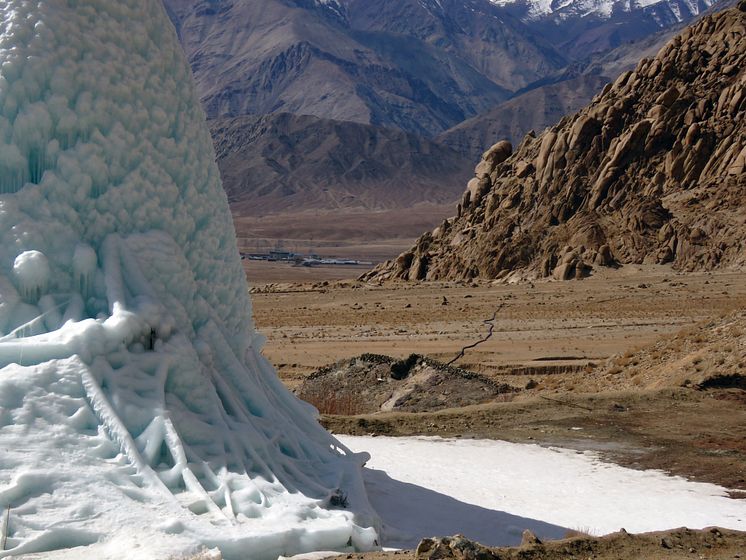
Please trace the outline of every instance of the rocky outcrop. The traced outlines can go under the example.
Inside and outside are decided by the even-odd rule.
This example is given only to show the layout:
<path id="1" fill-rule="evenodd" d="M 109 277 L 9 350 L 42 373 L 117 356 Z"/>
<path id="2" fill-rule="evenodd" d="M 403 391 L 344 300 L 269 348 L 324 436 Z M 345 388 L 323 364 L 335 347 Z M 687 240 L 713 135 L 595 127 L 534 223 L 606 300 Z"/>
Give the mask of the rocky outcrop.
<path id="1" fill-rule="evenodd" d="M 499 555 L 477 542 L 468 539 L 462 535 L 456 535 L 452 537 L 436 537 L 423 539 L 418 545 L 414 555 L 417 560 L 499 560 Z"/>
<path id="2" fill-rule="evenodd" d="M 584 109 L 537 136 L 528 134 L 508 158 L 504 142 L 486 152 L 461 200 L 456 216 L 420 237 L 411 250 L 369 272 L 364 278 L 418 280 L 521 277 L 581 278 L 597 267 L 633 263 L 669 263 L 684 271 L 746 266 L 746 1 L 742 0 L 737 7 L 706 17 L 670 41 L 653 59 L 643 59 L 634 70 L 623 73 Z"/>

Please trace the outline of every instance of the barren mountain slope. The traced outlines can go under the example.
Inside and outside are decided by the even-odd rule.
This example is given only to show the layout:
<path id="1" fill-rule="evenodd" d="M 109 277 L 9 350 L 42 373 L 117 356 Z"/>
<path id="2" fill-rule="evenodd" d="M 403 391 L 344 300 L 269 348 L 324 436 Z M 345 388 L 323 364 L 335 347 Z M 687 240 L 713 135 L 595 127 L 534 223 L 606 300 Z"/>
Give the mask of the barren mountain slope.
<path id="1" fill-rule="evenodd" d="M 358 40 L 371 46 L 408 71 L 416 71 L 421 66 L 420 53 L 407 48 L 403 38 L 413 39 L 452 57 L 458 57 L 463 64 L 476 70 L 497 84 L 512 92 L 556 70 L 558 64 L 563 66 L 568 62 L 563 54 L 550 46 L 541 33 L 534 32 L 530 27 L 488 1 L 482 0 L 380 0 L 373 2 L 366 0 L 343 0 L 350 26 Z M 457 85 L 462 81 L 459 75 L 464 69 L 452 66 L 448 69 Z M 441 59 L 445 62 L 456 61 L 452 59 Z"/>
<path id="2" fill-rule="evenodd" d="M 643 59 L 634 72 L 625 72 L 587 107 L 536 138 L 527 135 L 515 154 L 505 141 L 487 150 L 459 205 L 457 216 L 421 237 L 412 250 L 370 272 L 365 278 L 440 279 L 518 276 L 569 278 L 586 276 L 594 266 L 611 266 L 621 263 L 672 263 L 678 269 L 691 270 L 746 266 L 746 123 L 746 0 L 737 7 L 705 18 L 669 42 L 654 59 Z"/>
<path id="3" fill-rule="evenodd" d="M 422 202 L 451 203 L 459 198 L 461 182 L 470 175 L 470 160 L 447 147 L 402 131 L 351 122 L 343 122 L 307 116 L 279 113 L 265 116 L 252 115 L 212 120 L 210 126 L 225 190 L 234 211 L 253 216 L 306 209 L 354 208 L 376 210 L 405 207 Z"/>
<path id="4" fill-rule="evenodd" d="M 438 136 L 436 140 L 478 161 L 482 153 L 499 140 L 507 139 L 515 145 L 531 130 L 539 132 L 556 123 L 563 117 L 578 111 L 590 103 L 593 98 L 603 87 L 624 72 L 635 68 L 642 57 L 653 57 L 673 37 L 685 28 L 684 23 L 663 29 L 640 40 L 625 43 L 603 54 L 594 54 L 559 71 L 527 86 L 510 99 L 485 112 L 461 122 Z M 709 10 L 713 12 L 726 8 L 728 3 L 736 4 L 730 0 L 721 0 Z"/>
<path id="5" fill-rule="evenodd" d="M 574 0 L 562 3 L 480 0 L 341 0 L 275 0 L 249 1 L 163 0 L 194 70 L 204 106 L 210 117 L 286 112 L 400 128 L 417 133 L 436 134 L 492 107 L 523 88 L 595 53 L 603 52 L 690 19 L 711 4 L 711 0 L 662 0 L 658 2 L 597 1 Z"/>
<path id="6" fill-rule="evenodd" d="M 419 2 L 415 0 L 391 0 L 376 2 L 315 2 L 308 0 L 280 0 L 207 2 L 200 0 L 164 0 L 194 73 L 203 105 L 209 118 L 284 112 L 398 128 L 427 136 L 438 133 L 508 98 L 511 92 L 553 72 L 566 64 L 564 57 L 523 23 L 485 0 L 442 0 L 438 2 Z"/>
<path id="7" fill-rule="evenodd" d="M 532 130 L 541 131 L 547 126 L 557 122 L 560 118 L 585 106 L 591 99 L 610 79 L 600 75 L 580 75 L 573 78 L 538 87 L 502 103 L 489 111 L 466 120 L 438 136 L 436 140 L 467 156 L 474 156 L 474 160 L 478 160 L 480 154 L 493 145 L 496 139 L 506 139 L 512 142 L 519 141 L 528 132 Z"/>

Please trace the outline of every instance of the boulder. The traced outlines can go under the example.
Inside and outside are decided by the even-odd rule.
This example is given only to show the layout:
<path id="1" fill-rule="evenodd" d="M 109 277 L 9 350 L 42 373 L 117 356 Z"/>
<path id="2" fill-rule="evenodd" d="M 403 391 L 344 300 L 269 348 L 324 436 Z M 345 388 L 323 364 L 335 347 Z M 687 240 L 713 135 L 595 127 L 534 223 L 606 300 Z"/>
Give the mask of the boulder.
<path id="1" fill-rule="evenodd" d="M 530 529 L 525 529 L 522 534 L 521 543 L 521 547 L 528 547 L 542 544 L 542 542 Z"/>
<path id="2" fill-rule="evenodd" d="M 533 173 L 535 169 L 532 163 L 524 161 L 519 161 L 515 166 L 515 176 L 518 178 L 524 178 L 528 176 Z"/>
<path id="3" fill-rule="evenodd" d="M 575 262 L 569 262 L 567 263 L 563 263 L 559 265 L 554 269 L 552 273 L 552 277 L 556 280 L 564 281 L 574 278 L 575 274 Z"/>

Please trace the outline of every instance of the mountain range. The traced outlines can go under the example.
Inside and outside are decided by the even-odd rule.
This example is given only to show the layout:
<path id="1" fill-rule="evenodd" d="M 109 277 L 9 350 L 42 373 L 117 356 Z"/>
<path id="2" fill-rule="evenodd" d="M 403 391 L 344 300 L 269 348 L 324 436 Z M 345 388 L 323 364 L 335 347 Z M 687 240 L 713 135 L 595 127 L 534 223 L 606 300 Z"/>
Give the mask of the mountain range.
<path id="1" fill-rule="evenodd" d="M 466 0 L 163 0 L 191 65 L 201 98 L 215 136 L 219 167 L 235 213 L 267 214 L 346 207 L 371 211 L 419 203 L 454 201 L 482 152 L 501 137 L 517 143 L 529 129 L 537 132 L 587 103 L 603 85 L 637 62 L 638 56 L 662 45 L 671 29 L 707 8 L 711 0 L 612 1 L 596 0 L 533 1 Z"/>
<path id="2" fill-rule="evenodd" d="M 568 60 L 539 35 L 517 19 L 486 0 L 382 0 L 375 2 L 353 0 L 337 3 L 294 0 L 241 1 L 164 0 L 191 64 L 208 118 L 282 112 L 396 128 L 428 136 L 440 132 L 509 98 L 512 92 L 565 66 Z"/>
<path id="3" fill-rule="evenodd" d="M 571 60 L 582 60 L 593 54 L 605 52 L 620 45 L 641 39 L 657 31 L 691 20 L 713 4 L 712 0 L 490 0 L 495 4 L 502 7 L 547 39 Z"/>
<path id="4" fill-rule="evenodd" d="M 590 0 L 556 1 L 496 0 L 323 0 L 163 0 L 192 66 L 208 118 L 283 112 L 397 128 L 418 134 L 435 135 L 494 106 L 572 63 L 696 16 L 712 0 L 608 1 Z"/>

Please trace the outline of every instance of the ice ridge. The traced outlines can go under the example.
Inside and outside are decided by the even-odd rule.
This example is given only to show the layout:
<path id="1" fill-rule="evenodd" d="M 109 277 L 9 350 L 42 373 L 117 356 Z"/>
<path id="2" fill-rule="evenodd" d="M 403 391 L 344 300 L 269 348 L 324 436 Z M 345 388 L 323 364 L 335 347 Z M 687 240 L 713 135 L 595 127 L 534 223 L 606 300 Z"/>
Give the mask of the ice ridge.
<path id="1" fill-rule="evenodd" d="M 376 522 L 359 477 L 364 456 L 352 454 L 319 426 L 310 407 L 285 390 L 260 352 L 262 341 L 251 323 L 251 310 L 226 198 L 222 189 L 210 137 L 192 85 L 192 77 L 161 3 L 155 0 L 8 0 L 0 4 L 0 512 L 9 510 L 6 548 L 0 557 L 83 546 L 76 555 L 103 558 L 157 558 L 194 552 L 203 547 L 218 549 L 224 558 L 268 559 L 311 550 L 363 550 L 377 547 Z"/>

